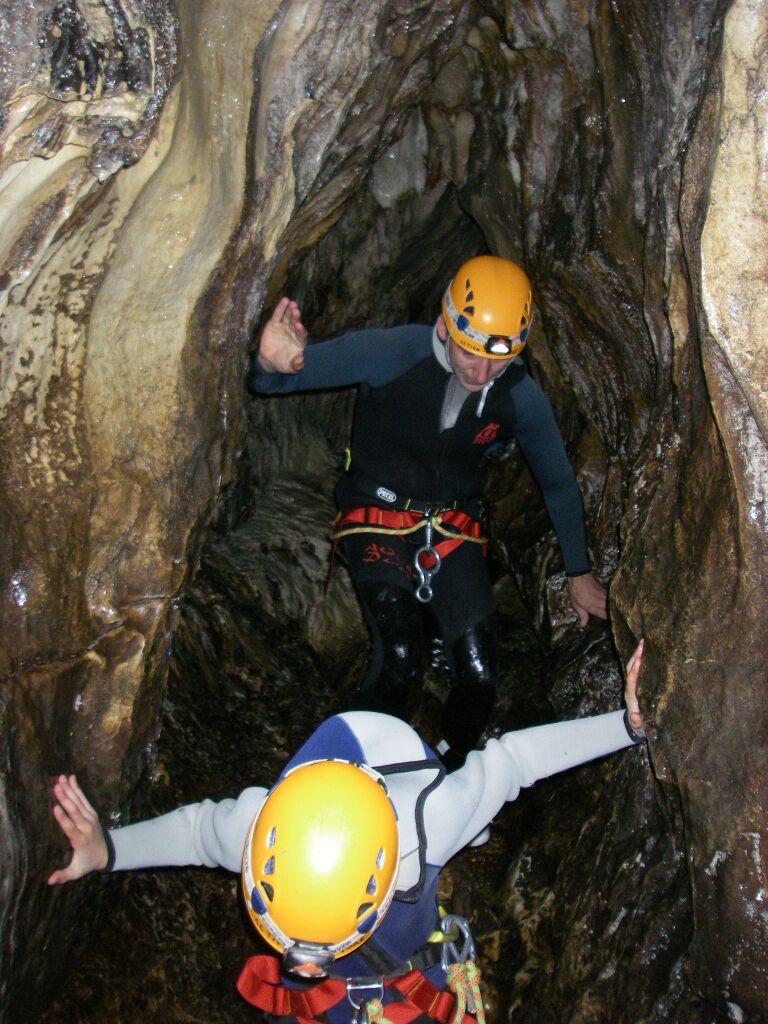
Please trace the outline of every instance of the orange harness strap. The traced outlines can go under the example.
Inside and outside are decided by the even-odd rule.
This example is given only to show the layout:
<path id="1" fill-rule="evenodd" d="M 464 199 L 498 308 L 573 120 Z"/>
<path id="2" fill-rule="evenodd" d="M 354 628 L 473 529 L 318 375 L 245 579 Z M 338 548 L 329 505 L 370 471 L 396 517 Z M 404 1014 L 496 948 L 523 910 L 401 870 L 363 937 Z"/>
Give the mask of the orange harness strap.
<path id="1" fill-rule="evenodd" d="M 346 989 L 343 980 L 329 979 L 304 991 L 289 989 L 282 984 L 279 959 L 271 956 L 261 955 L 249 958 L 243 968 L 237 982 L 237 989 L 245 1000 L 260 1009 L 278 1016 L 293 1016 L 302 1024 L 315 1024 L 317 1016 L 346 997 Z"/>
<path id="2" fill-rule="evenodd" d="M 280 972 L 280 961 L 271 955 L 252 956 L 245 964 L 237 982 L 237 989 L 244 999 L 261 1010 L 279 1016 L 294 1016 L 300 1024 L 318 1024 L 317 1016 L 347 997 L 345 981 L 338 979 L 327 979 L 303 991 L 286 988 L 282 983 Z M 404 997 L 404 1001 L 386 1004 L 386 1017 L 394 1024 L 409 1024 L 423 1013 L 439 1024 L 446 1024 L 453 1017 L 455 1021 L 456 1002 L 453 993 L 438 990 L 416 969 L 404 975 L 384 982 L 385 986 L 393 986 Z M 476 1018 L 464 1013 L 456 1024 L 476 1024 Z"/>

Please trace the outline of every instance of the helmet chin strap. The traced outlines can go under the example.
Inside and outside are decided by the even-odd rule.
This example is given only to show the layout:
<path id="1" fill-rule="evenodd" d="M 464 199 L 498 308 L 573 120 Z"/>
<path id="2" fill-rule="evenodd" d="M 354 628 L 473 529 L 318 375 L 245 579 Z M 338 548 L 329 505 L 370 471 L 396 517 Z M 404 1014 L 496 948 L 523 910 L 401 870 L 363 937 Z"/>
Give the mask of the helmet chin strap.
<path id="1" fill-rule="evenodd" d="M 454 372 L 450 362 L 449 352 L 447 343 L 440 338 L 437 328 L 437 323 L 434 324 L 432 335 L 432 344 L 435 357 L 443 369 L 450 373 Z"/>

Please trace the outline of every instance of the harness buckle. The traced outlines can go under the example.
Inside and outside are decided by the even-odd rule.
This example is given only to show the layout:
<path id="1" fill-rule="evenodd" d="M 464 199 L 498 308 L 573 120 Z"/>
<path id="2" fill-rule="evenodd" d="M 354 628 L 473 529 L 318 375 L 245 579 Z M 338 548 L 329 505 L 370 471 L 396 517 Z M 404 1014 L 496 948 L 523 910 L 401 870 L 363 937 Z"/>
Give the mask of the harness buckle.
<path id="1" fill-rule="evenodd" d="M 476 950 L 470 927 L 466 918 L 455 914 L 447 914 L 440 920 L 440 929 L 446 936 L 455 928 L 459 933 L 459 937 L 462 941 L 461 952 L 457 946 L 453 939 L 445 939 L 442 946 L 441 965 L 444 971 L 453 963 L 465 963 L 469 960 L 476 961 Z"/>
<path id="2" fill-rule="evenodd" d="M 347 978 L 345 983 L 347 999 L 355 1011 L 353 1017 L 353 1024 L 370 1024 L 366 1004 L 373 999 L 383 1000 L 384 988 L 383 976 L 375 981 L 363 979 Z"/>

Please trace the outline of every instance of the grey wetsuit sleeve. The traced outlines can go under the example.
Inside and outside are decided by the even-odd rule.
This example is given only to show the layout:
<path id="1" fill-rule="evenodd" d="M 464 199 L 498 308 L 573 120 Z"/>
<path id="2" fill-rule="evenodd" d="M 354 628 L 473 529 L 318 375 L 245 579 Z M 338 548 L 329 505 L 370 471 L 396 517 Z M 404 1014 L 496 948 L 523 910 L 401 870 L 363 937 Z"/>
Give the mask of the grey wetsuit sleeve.
<path id="1" fill-rule="evenodd" d="M 115 854 L 113 870 L 127 870 L 152 867 L 190 865 L 219 866 L 236 872 L 240 870 L 244 844 L 250 824 L 263 803 L 267 791 L 259 786 L 244 790 L 237 799 L 226 799 L 217 803 L 209 800 L 185 806 L 162 816 L 109 831 Z"/>
<path id="2" fill-rule="evenodd" d="M 265 373 L 258 368 L 257 354 L 253 354 L 248 377 L 249 391 L 264 394 L 278 394 L 331 388 L 366 383 L 375 387 L 390 382 L 425 358 L 432 357 L 431 329 L 422 325 L 406 325 L 387 329 L 372 329 L 350 332 L 330 340 L 309 344 L 304 351 L 305 364 L 302 370 L 295 374 Z"/>
<path id="3" fill-rule="evenodd" d="M 549 724 L 505 734 L 498 740 L 490 740 L 482 751 L 471 751 L 463 767 L 447 776 L 425 803 L 425 824 L 429 841 L 428 856 L 430 863 L 442 865 L 485 827 L 505 803 L 516 798 L 521 788 L 529 787 L 539 780 L 627 747 L 633 744 L 624 723 L 624 711 L 617 711 L 599 716 Z"/>
<path id="4" fill-rule="evenodd" d="M 528 464 L 541 489 L 545 503 L 561 549 L 566 573 L 572 576 L 590 572 L 581 494 L 549 401 L 533 378 L 528 375 L 515 385 L 513 392 L 516 414 L 515 435 Z"/>

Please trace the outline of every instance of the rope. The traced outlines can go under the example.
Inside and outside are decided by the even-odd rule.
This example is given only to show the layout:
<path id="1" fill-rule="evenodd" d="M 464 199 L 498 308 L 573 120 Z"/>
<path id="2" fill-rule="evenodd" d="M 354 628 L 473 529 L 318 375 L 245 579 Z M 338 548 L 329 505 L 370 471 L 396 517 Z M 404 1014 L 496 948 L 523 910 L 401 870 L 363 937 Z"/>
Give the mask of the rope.
<path id="1" fill-rule="evenodd" d="M 463 963 L 455 963 L 450 965 L 447 972 L 447 980 L 448 988 L 456 995 L 456 1012 L 450 1024 L 460 1024 L 466 1013 L 474 1013 L 479 1024 L 485 1024 L 485 1017 L 480 985 L 481 972 L 477 966 L 471 959 Z"/>
<path id="2" fill-rule="evenodd" d="M 459 532 L 445 528 L 442 524 L 444 516 L 440 513 L 429 517 L 421 517 L 417 522 L 410 526 L 399 527 L 375 526 L 366 524 L 356 527 L 343 528 L 331 534 L 331 540 L 338 540 L 349 534 L 367 533 L 403 536 L 416 532 L 424 527 L 428 519 L 434 529 L 442 535 L 448 538 L 483 544 L 487 544 L 487 538 Z"/>
<path id="3" fill-rule="evenodd" d="M 384 1008 L 380 999 L 376 998 L 365 1003 L 365 1009 L 367 1016 L 367 1021 L 371 1024 L 393 1024 L 384 1015 Z"/>
<path id="4" fill-rule="evenodd" d="M 366 533 L 381 534 L 403 536 L 407 535 L 422 529 L 425 524 L 425 520 L 409 527 L 400 528 L 390 527 L 359 526 L 340 530 L 331 534 L 331 540 L 337 540 L 351 534 Z"/>

